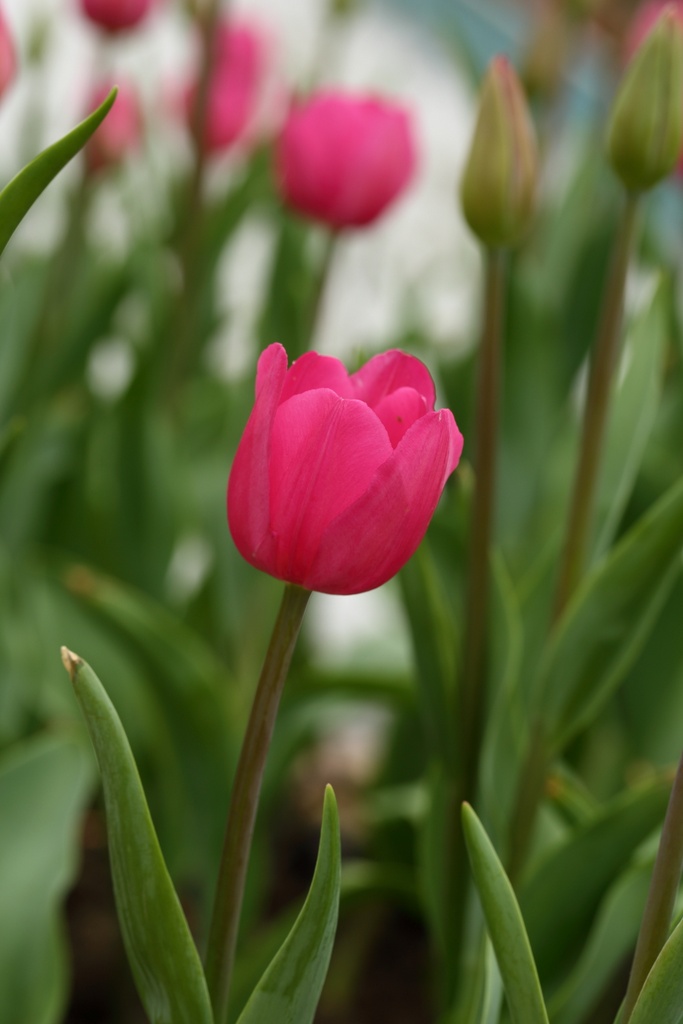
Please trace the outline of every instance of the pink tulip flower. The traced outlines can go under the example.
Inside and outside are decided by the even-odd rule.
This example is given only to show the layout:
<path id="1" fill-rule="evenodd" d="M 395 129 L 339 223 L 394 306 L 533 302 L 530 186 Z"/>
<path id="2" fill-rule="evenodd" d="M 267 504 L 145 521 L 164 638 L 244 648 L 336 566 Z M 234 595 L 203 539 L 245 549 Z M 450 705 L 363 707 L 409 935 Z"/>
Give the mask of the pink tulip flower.
<path id="1" fill-rule="evenodd" d="M 321 221 L 336 229 L 363 226 L 375 221 L 405 189 L 413 177 L 416 167 L 416 151 L 410 118 L 407 111 L 395 103 L 331 91 L 318 93 L 302 103 L 293 106 L 279 139 L 276 156 L 276 170 L 279 188 L 285 202 L 302 214 Z"/>
<path id="2" fill-rule="evenodd" d="M 154 0 L 81 0 L 82 11 L 87 18 L 106 31 L 114 33 L 132 28 L 145 19 L 153 7 Z"/>
<path id="3" fill-rule="evenodd" d="M 216 37 L 215 63 L 209 83 L 204 129 L 204 143 L 207 153 L 217 153 L 228 149 L 248 132 L 257 113 L 268 66 L 266 37 L 253 26 L 245 23 L 231 23 L 225 21 L 219 24 Z M 198 86 L 195 81 L 187 91 L 185 105 L 187 116 L 191 117 L 196 101 Z"/>
<path id="4" fill-rule="evenodd" d="M 129 85 L 117 83 L 118 91 L 114 104 L 87 144 L 84 151 L 89 172 L 93 173 L 119 164 L 131 153 L 139 148 L 142 136 L 142 115 L 137 92 Z M 102 83 L 93 90 L 89 98 L 87 109 L 92 112 L 103 102 L 111 90 L 113 83 Z"/>
<path id="5" fill-rule="evenodd" d="M 14 43 L 2 10 L 0 8 L 0 97 L 3 95 L 13 80 L 16 73 L 16 55 Z"/>
<path id="6" fill-rule="evenodd" d="M 458 463 L 464 442 L 450 410 L 434 411 L 435 389 L 429 372 L 419 360 L 395 349 L 374 357 L 351 376 L 339 360 L 309 351 L 288 368 L 284 347 L 274 343 L 263 352 L 258 363 L 255 404 L 236 453 L 228 484 L 227 503 L 229 526 L 238 551 L 256 568 L 306 589 L 335 594 L 352 594 L 374 589 L 395 575 L 420 545 L 446 482 Z"/>

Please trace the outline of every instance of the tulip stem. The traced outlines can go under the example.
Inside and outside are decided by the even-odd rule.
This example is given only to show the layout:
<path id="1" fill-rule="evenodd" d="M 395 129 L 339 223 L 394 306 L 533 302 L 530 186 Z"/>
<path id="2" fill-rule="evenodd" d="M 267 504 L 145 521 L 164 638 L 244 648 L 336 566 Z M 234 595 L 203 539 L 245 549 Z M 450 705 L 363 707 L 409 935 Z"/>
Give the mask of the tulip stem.
<path id="1" fill-rule="evenodd" d="M 681 757 L 674 780 L 660 841 L 645 909 L 637 942 L 626 994 L 620 1018 L 620 1024 L 628 1024 L 644 981 L 667 939 L 683 865 L 683 757 Z"/>
<path id="2" fill-rule="evenodd" d="M 560 619 L 582 575 L 591 533 L 596 488 L 608 416 L 612 382 L 618 358 L 626 279 L 635 231 L 639 195 L 627 193 L 616 238 L 610 275 L 605 297 L 597 339 L 591 359 L 579 454 L 571 499 L 566 536 L 553 609 L 553 625 Z M 522 871 L 533 835 L 537 812 L 543 793 L 550 760 L 545 722 L 541 710 L 532 730 L 528 752 L 521 772 L 516 804 L 511 823 L 509 875 L 514 881 Z"/>
<path id="3" fill-rule="evenodd" d="M 178 255 L 182 279 L 182 285 L 172 325 L 173 333 L 166 382 L 168 400 L 172 408 L 177 404 L 179 388 L 186 377 L 191 346 L 194 338 L 197 315 L 198 293 L 205 277 L 205 269 L 202 265 L 201 250 L 204 221 L 204 206 L 203 197 L 206 168 L 206 154 L 205 137 L 210 84 L 215 61 L 215 36 L 220 7 L 220 0 L 208 0 L 206 8 L 198 17 L 201 46 L 200 69 L 196 92 L 190 113 L 190 133 L 192 141 L 193 158 L 181 220 L 178 244 Z"/>
<path id="4" fill-rule="evenodd" d="M 495 507 L 495 489 L 500 380 L 500 358 L 505 276 L 505 263 L 503 251 L 490 249 L 487 253 L 484 307 L 484 326 L 480 356 L 476 417 L 475 484 L 472 507 L 462 669 L 459 691 L 460 702 L 458 720 L 463 800 L 475 800 L 478 772 L 478 760 L 485 705 L 485 688 L 487 627 L 489 595 L 489 559 Z"/>
<path id="5" fill-rule="evenodd" d="M 459 812 L 462 801 L 475 801 L 478 781 L 479 758 L 486 702 L 486 654 L 489 593 L 489 558 L 495 506 L 495 491 L 500 379 L 501 345 L 505 283 L 505 253 L 500 250 L 488 249 L 486 255 L 482 344 L 480 352 L 476 416 L 475 484 L 472 507 L 465 614 L 464 644 L 458 693 L 458 720 L 456 726 L 459 743 L 456 755 L 458 774 L 455 805 L 452 809 L 450 872 L 452 899 L 452 937 L 457 959 L 462 942 L 469 887 L 468 857 Z"/>
<path id="6" fill-rule="evenodd" d="M 224 843 L 219 871 L 206 957 L 206 976 L 216 1024 L 226 1024 L 229 994 L 250 852 L 263 776 L 280 700 L 310 592 L 287 583 L 259 680 L 243 742 L 232 790 Z"/>
<path id="7" fill-rule="evenodd" d="M 310 350 L 315 347 L 320 329 L 321 320 L 332 271 L 339 235 L 339 230 L 331 230 L 323 242 L 324 247 L 312 298 L 308 331 L 308 341 Z"/>
<path id="8" fill-rule="evenodd" d="M 561 616 L 583 572 L 591 532 L 596 488 L 606 428 L 614 372 L 618 359 L 625 286 L 635 230 L 638 195 L 629 193 L 626 197 L 617 235 L 610 277 L 606 293 L 597 341 L 591 358 L 579 456 L 574 481 L 564 548 L 555 599 L 554 612 L 555 621 Z"/>

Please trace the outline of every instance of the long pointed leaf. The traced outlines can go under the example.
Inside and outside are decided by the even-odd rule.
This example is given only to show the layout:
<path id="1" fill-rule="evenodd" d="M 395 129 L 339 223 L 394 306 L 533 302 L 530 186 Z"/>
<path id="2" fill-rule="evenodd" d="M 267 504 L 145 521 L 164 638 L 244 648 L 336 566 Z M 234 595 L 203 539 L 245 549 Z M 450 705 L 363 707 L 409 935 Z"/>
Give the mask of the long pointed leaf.
<path id="1" fill-rule="evenodd" d="M 76 655 L 62 647 L 62 658 L 69 673 L 94 746 L 102 777 L 106 810 L 110 860 L 118 914 L 126 949 L 140 997 L 152 1024 L 211 1024 L 212 1016 L 206 982 L 196 949 L 161 852 L 130 746 L 115 709 L 92 669 Z"/>
<path id="2" fill-rule="evenodd" d="M 61 139 L 44 150 L 12 179 L 0 193 L 0 254 L 4 250 L 10 238 L 30 208 L 51 181 L 82 148 L 101 123 L 115 101 L 117 90 L 113 89 L 103 103 L 73 130 Z"/>
<path id="3" fill-rule="evenodd" d="M 524 924 L 514 892 L 500 861 L 480 821 L 471 807 L 465 803 L 462 814 L 465 836 L 473 873 L 500 971 L 513 1024 L 548 1024 L 548 1018 L 533 956 Z"/>
<path id="4" fill-rule="evenodd" d="M 239 1024 L 312 1024 L 329 963 L 337 925 L 341 859 L 339 826 L 336 802 L 332 789 L 328 785 L 325 795 L 322 826 L 318 857 L 311 887 L 303 908 L 284 943 L 262 977 L 239 1018 Z"/>
<path id="5" fill-rule="evenodd" d="M 644 984 L 628 1024 L 679 1024 L 683 1015 L 683 921 L 676 927 L 658 956 Z"/>

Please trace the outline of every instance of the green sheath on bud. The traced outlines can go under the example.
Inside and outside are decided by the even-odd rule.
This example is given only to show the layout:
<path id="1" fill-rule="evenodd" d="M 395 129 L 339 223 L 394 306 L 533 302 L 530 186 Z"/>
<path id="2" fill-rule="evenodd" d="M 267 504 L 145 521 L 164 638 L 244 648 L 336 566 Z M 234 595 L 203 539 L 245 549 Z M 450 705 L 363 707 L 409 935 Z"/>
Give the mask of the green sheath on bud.
<path id="1" fill-rule="evenodd" d="M 611 166 L 628 190 L 637 192 L 651 188 L 670 173 L 676 165 L 683 143 L 683 31 L 674 10 L 667 6 L 635 55 L 626 73 L 616 98 L 608 128 L 607 151 Z"/>
<path id="2" fill-rule="evenodd" d="M 486 245 L 493 248 L 506 247 L 519 241 L 529 227 L 534 209 L 537 178 L 537 149 L 534 131 L 522 88 L 514 70 L 506 58 L 499 56 L 492 61 L 482 88 L 479 109 L 472 143 L 461 186 L 461 198 L 464 215 L 474 234 Z"/>

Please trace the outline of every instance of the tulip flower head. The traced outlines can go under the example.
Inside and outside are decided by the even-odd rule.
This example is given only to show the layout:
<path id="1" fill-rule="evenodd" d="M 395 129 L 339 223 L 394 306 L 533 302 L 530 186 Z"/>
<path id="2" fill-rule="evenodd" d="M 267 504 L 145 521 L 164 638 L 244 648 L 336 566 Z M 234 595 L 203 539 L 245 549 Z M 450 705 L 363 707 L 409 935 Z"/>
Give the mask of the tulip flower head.
<path id="1" fill-rule="evenodd" d="M 1 8 L 0 10 L 0 97 L 3 95 L 11 83 L 16 73 L 16 56 L 14 43 Z"/>
<path id="2" fill-rule="evenodd" d="M 81 8 L 84 15 L 99 27 L 107 32 L 114 33 L 133 28 L 145 19 L 151 10 L 155 0 L 81 0 Z"/>
<path id="3" fill-rule="evenodd" d="M 412 179 L 416 169 L 416 150 L 410 116 L 404 108 L 391 102 L 330 91 L 317 93 L 304 102 L 293 105 L 277 144 L 276 171 L 279 190 L 285 202 L 299 212 L 337 229 L 368 225 L 377 219 L 404 191 Z"/>
<path id="4" fill-rule="evenodd" d="M 236 547 L 250 564 L 280 579 L 307 589 L 336 594 L 352 594 L 374 589 L 395 575 L 416 550 L 435 510 L 446 481 L 458 463 L 464 442 L 450 410 L 434 411 L 435 393 L 430 373 L 419 360 L 395 349 L 374 357 L 351 376 L 339 360 L 309 351 L 288 368 L 284 347 L 274 343 L 263 352 L 258 363 L 255 404 L 236 453 L 226 494 L 229 525 Z"/>
<path id="5" fill-rule="evenodd" d="M 118 92 L 113 106 L 87 143 L 84 151 L 89 172 L 93 173 L 119 164 L 132 152 L 139 148 L 142 135 L 142 115 L 137 92 L 129 85 L 118 83 Z M 103 102 L 111 90 L 113 83 L 106 82 L 96 87 L 90 95 L 87 109 L 92 112 Z"/>
<path id="6" fill-rule="evenodd" d="M 258 112 L 268 68 L 268 49 L 266 37 L 252 24 L 222 21 L 217 28 L 214 65 L 208 86 L 207 104 L 204 125 L 204 145 L 207 152 L 217 153 L 227 150 L 248 133 Z M 198 82 L 193 82 L 188 89 L 185 98 L 185 108 L 188 119 L 192 117 L 198 91 Z"/>

